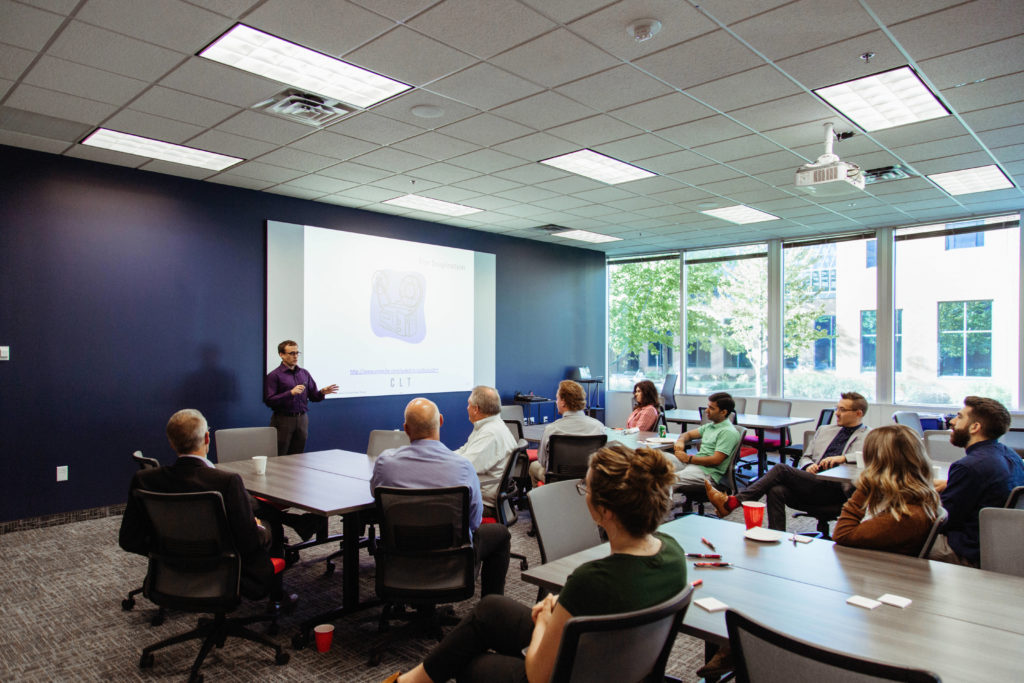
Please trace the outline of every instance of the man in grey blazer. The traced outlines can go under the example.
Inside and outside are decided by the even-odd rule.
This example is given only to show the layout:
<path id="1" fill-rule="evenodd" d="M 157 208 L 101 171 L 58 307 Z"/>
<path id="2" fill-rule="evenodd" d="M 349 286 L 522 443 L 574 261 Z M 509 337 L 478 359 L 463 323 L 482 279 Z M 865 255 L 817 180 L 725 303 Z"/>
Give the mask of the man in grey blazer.
<path id="1" fill-rule="evenodd" d="M 708 497 L 720 517 L 724 517 L 744 502 L 766 497 L 770 529 L 786 531 L 786 506 L 798 509 L 844 504 L 854 490 L 852 484 L 819 479 L 815 474 L 846 462 L 855 462 L 855 453 L 861 451 L 868 428 L 862 421 L 868 406 L 866 399 L 857 392 L 842 393 L 837 405 L 834 425 L 824 425 L 818 429 L 796 467 L 785 464 L 775 465 L 770 471 L 734 496 L 729 496 L 713 488 L 710 482 L 704 481 Z"/>

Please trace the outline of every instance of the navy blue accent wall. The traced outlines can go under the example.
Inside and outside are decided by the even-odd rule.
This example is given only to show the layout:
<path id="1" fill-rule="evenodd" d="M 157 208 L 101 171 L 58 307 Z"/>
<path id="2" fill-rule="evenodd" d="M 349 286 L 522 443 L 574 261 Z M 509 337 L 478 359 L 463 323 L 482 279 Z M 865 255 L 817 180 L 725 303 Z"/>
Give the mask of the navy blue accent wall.
<path id="1" fill-rule="evenodd" d="M 213 428 L 268 425 L 269 413 L 261 400 L 264 354 L 265 220 L 272 219 L 496 253 L 497 274 L 497 384 L 506 402 L 516 390 L 552 395 L 567 366 L 604 367 L 605 260 L 601 252 L 557 246 L 225 186 L 0 146 L 0 345 L 10 345 L 12 361 L 0 363 L 0 516 L 4 521 L 124 502 L 132 469 L 128 454 L 137 449 L 166 463 L 174 458 L 162 432 L 170 413 L 185 406 L 203 410 Z M 406 397 L 331 400 L 312 405 L 309 450 L 332 448 L 364 450 L 370 428 L 400 428 Z M 432 396 L 447 418 L 441 437 L 451 448 L 462 444 L 469 432 L 464 392 Z M 56 466 L 70 466 L 69 482 L 55 482 Z"/>

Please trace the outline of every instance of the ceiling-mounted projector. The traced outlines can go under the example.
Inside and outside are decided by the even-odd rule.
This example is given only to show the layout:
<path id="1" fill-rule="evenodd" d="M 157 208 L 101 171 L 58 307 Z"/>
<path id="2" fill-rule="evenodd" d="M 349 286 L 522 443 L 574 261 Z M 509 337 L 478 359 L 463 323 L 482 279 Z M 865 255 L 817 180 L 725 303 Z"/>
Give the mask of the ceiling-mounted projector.
<path id="1" fill-rule="evenodd" d="M 795 184 L 798 189 L 815 196 L 839 196 L 863 191 L 865 184 L 865 178 L 858 165 L 842 161 L 832 151 L 834 138 L 833 123 L 825 123 L 825 153 L 819 157 L 815 163 L 802 165 L 796 172 Z"/>

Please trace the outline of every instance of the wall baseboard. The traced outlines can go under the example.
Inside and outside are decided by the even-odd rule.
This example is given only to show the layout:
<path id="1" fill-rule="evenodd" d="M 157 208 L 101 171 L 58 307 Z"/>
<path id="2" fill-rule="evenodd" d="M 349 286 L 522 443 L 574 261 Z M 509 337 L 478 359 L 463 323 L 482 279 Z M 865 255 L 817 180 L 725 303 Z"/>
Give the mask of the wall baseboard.
<path id="1" fill-rule="evenodd" d="M 50 527 L 75 522 L 122 515 L 126 504 L 120 504 L 42 516 L 4 522 L 0 522 L 0 535 L 8 533 Z"/>

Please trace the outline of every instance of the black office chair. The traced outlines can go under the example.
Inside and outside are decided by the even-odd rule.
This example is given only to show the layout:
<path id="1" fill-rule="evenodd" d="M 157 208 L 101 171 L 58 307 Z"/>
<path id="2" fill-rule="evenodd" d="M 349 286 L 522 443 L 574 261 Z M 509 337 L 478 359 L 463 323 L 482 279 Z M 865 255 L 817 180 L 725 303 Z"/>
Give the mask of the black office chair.
<path id="1" fill-rule="evenodd" d="M 607 444 L 607 434 L 585 436 L 560 434 L 550 436 L 548 440 L 548 462 L 545 477 L 545 484 L 569 479 L 585 478 L 588 466 L 589 456 Z"/>
<path id="2" fill-rule="evenodd" d="M 1013 508 L 1024 509 L 1024 486 L 1018 486 L 1011 490 L 1011 491 L 1004 506 L 1006 508 Z"/>
<path id="3" fill-rule="evenodd" d="M 149 520 L 156 541 L 149 554 L 149 567 L 144 587 L 144 595 L 158 605 L 181 611 L 213 614 L 213 619 L 200 619 L 195 629 L 163 640 L 143 649 L 139 664 L 140 668 L 151 668 L 154 663 L 153 651 L 188 640 L 201 639 L 203 643 L 190 671 L 190 682 L 203 680 L 199 671 L 206 656 L 214 646 L 222 647 L 229 636 L 239 637 L 268 646 L 275 651 L 275 664 L 282 665 L 289 661 L 289 655 L 270 639 L 247 628 L 248 624 L 274 620 L 276 616 L 271 614 L 229 619 L 226 615 L 239 607 L 242 595 L 241 560 L 235 549 L 221 494 L 215 491 L 172 494 L 137 490 L 133 493 L 139 500 Z"/>
<path id="4" fill-rule="evenodd" d="M 132 461 L 136 463 L 140 470 L 149 469 L 155 469 L 161 466 L 158 460 L 154 458 L 144 456 L 141 450 L 137 450 L 131 454 Z M 129 592 L 126 598 L 122 600 L 121 604 L 123 611 L 131 611 L 135 605 L 135 596 L 143 592 L 144 587 L 140 587 Z M 155 615 L 151 618 L 150 623 L 153 626 L 158 626 L 165 622 L 166 613 L 164 607 L 159 607 Z"/>
<path id="5" fill-rule="evenodd" d="M 411 621 L 410 626 L 425 626 L 428 634 L 439 640 L 443 637 L 442 623 L 436 606 L 472 598 L 475 592 L 475 554 L 471 544 L 469 514 L 469 488 L 463 486 L 427 489 L 379 487 L 373 491 L 381 537 L 376 552 L 376 593 L 383 603 L 378 629 L 385 636 L 370 649 L 369 665 L 374 666 L 380 663 L 383 652 L 396 635 L 388 629 L 392 617 Z M 406 605 L 413 606 L 415 613 L 404 611 Z"/>
<path id="6" fill-rule="evenodd" d="M 940 683 L 940 678 L 930 672 L 897 666 L 860 658 L 818 646 L 781 633 L 731 610 L 727 610 L 725 616 L 735 667 L 736 683 L 749 683 L 753 680 L 763 683 L 806 683 L 828 680 L 880 680 L 903 681 L 909 683 Z"/>
<path id="7" fill-rule="evenodd" d="M 841 513 L 842 509 L 842 504 L 835 505 L 815 506 L 804 506 L 806 510 L 794 512 L 793 516 L 794 518 L 807 516 L 816 518 L 816 532 L 809 532 L 800 535 L 815 536 L 826 540 L 831 539 L 830 532 L 830 523 L 836 520 Z"/>
<path id="8" fill-rule="evenodd" d="M 798 443 L 793 443 L 781 449 L 780 453 L 784 456 L 788 456 L 791 460 L 791 464 L 795 467 L 804 453 L 804 442 Z M 835 409 L 831 408 L 825 408 L 820 411 L 818 420 L 813 431 L 831 423 L 835 413 Z"/>
<path id="9" fill-rule="evenodd" d="M 506 464 L 498 486 L 495 511 L 497 517 L 484 517 L 481 523 L 500 523 L 508 527 L 514 526 L 518 519 L 518 502 L 521 498 L 515 475 L 520 469 L 520 464 L 527 460 L 527 441 L 520 439 L 517 447 L 512 450 Z M 527 556 L 510 551 L 510 557 L 519 559 L 521 571 L 529 568 Z"/>
<path id="10" fill-rule="evenodd" d="M 668 600 L 650 607 L 625 613 L 571 618 L 565 625 L 551 677 L 551 683 L 568 683 L 578 681 L 663 681 L 665 668 L 675 639 L 692 597 L 692 587 L 686 586 L 682 591 Z"/>
<path id="11" fill-rule="evenodd" d="M 663 400 L 664 407 L 667 409 L 675 409 L 676 405 L 674 395 L 674 391 L 677 380 L 677 374 L 666 374 L 660 394 Z"/>

